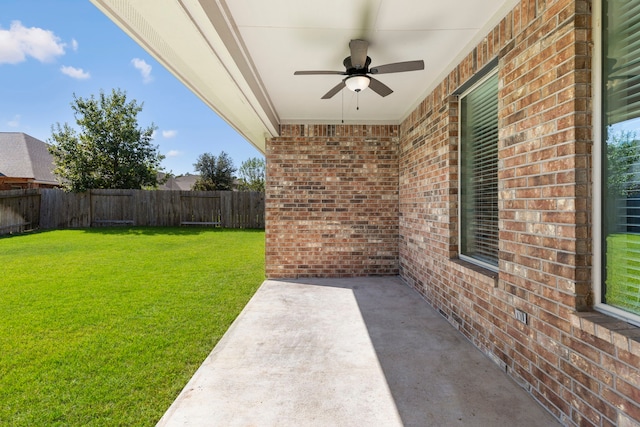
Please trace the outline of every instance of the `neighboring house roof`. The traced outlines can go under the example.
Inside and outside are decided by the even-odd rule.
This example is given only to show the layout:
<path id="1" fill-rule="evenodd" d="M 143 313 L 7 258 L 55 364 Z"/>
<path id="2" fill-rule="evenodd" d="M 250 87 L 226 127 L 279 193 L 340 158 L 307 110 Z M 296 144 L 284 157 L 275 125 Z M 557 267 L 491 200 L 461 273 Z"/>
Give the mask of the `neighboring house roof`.
<path id="1" fill-rule="evenodd" d="M 49 152 L 46 143 L 24 133 L 18 132 L 0 132 L 0 176 L 29 179 L 37 183 L 45 184 L 58 185 L 58 181 L 53 172 L 54 166 L 53 157 Z"/>
<path id="2" fill-rule="evenodd" d="M 175 177 L 170 177 L 165 184 L 161 185 L 158 189 L 165 190 L 180 190 L 187 191 L 191 190 L 196 181 L 199 177 L 199 175 L 187 174 L 186 175 Z M 159 176 L 162 178 L 164 175 Z"/>

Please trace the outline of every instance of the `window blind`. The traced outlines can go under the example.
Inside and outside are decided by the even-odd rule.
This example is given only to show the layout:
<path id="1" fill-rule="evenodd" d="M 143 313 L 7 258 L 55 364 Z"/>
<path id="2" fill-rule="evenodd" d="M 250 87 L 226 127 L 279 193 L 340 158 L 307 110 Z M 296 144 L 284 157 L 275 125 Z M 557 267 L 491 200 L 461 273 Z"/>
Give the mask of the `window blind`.
<path id="1" fill-rule="evenodd" d="M 461 255 L 494 267 L 498 265 L 498 116 L 498 75 L 494 74 L 462 97 L 460 102 L 461 116 L 461 185 L 460 209 L 461 219 Z"/>
<path id="2" fill-rule="evenodd" d="M 640 1 L 609 1 L 608 13 L 605 22 L 606 27 L 603 39 L 604 39 L 605 53 L 603 62 L 607 95 L 604 100 L 608 104 L 605 109 L 609 123 L 619 123 L 640 116 Z"/>
<path id="3" fill-rule="evenodd" d="M 603 241 L 605 270 L 602 300 L 607 304 L 640 316 L 640 27 L 640 0 L 628 1 L 612 0 L 603 2 L 602 72 L 603 84 L 603 150 L 602 167 L 603 171 L 602 194 Z"/>

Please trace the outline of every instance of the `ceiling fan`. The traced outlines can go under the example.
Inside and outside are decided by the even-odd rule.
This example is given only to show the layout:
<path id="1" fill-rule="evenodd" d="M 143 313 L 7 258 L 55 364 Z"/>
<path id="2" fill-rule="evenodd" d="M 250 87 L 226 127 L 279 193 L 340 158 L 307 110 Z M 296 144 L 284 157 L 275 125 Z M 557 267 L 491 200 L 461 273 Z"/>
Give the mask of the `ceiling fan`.
<path id="1" fill-rule="evenodd" d="M 420 60 L 392 63 L 368 68 L 371 62 L 371 58 L 367 54 L 369 44 L 366 40 L 358 39 L 354 39 L 349 42 L 350 56 L 344 59 L 343 64 L 347 71 L 296 71 L 293 75 L 342 75 L 346 76 L 341 82 L 326 93 L 321 99 L 330 99 L 345 87 L 357 93 L 369 87 L 380 96 L 385 97 L 394 91 L 371 75 L 394 73 L 420 70 L 424 70 L 424 61 Z"/>

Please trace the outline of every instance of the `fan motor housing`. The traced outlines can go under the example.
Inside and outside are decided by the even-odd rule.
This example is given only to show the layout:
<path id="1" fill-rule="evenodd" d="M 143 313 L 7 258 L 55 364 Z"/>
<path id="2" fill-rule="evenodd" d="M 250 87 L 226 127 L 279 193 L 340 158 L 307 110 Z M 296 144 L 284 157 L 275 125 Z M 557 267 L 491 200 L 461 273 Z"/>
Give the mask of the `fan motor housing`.
<path id="1" fill-rule="evenodd" d="M 371 62 L 371 58 L 367 55 L 364 67 L 360 68 L 355 68 L 352 64 L 350 55 L 344 59 L 343 64 L 346 69 L 346 74 L 350 76 L 353 75 L 364 75 L 368 73 L 369 66 Z"/>

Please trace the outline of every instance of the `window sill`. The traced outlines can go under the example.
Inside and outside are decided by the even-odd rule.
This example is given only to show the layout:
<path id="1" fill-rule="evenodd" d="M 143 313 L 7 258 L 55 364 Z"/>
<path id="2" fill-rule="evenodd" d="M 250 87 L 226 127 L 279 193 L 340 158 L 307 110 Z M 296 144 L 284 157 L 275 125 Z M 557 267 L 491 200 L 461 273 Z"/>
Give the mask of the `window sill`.
<path id="1" fill-rule="evenodd" d="M 640 354 L 640 328 L 632 324 L 605 314 L 597 312 L 577 312 L 572 315 L 572 325 L 587 333 L 597 337 L 617 347 L 629 352 L 636 354 Z"/>
<path id="2" fill-rule="evenodd" d="M 449 261 L 455 266 L 462 267 L 457 269 L 460 271 L 466 273 L 470 270 L 475 274 L 476 278 L 478 278 L 492 287 L 497 287 L 498 283 L 499 273 L 470 262 L 457 258 L 453 258 Z"/>

